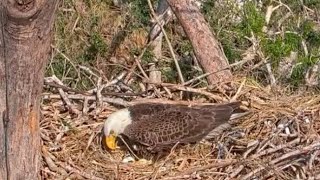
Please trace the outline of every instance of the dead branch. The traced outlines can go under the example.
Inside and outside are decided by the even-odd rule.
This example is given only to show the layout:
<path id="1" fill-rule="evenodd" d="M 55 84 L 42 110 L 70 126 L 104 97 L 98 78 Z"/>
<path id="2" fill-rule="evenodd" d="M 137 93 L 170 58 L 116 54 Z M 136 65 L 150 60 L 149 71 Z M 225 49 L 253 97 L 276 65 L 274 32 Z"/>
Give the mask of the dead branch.
<path id="1" fill-rule="evenodd" d="M 97 177 L 92 174 L 90 174 L 86 172 L 79 170 L 79 168 L 71 167 L 73 166 L 69 165 L 66 163 L 59 162 L 59 165 L 68 171 L 72 173 L 75 173 L 85 178 L 95 180 L 104 180 L 103 178 Z"/>
<path id="2" fill-rule="evenodd" d="M 52 81 L 51 78 L 53 77 L 46 77 L 44 83 L 44 84 L 49 86 L 51 87 L 60 88 L 65 91 L 72 92 L 79 94 L 85 95 L 88 96 L 94 95 L 97 89 L 97 88 L 92 89 L 88 91 L 81 91 L 68 87 L 64 85 L 58 84 Z M 145 94 L 149 91 L 141 91 L 143 92 L 135 93 L 125 93 L 107 92 L 102 92 L 101 94 L 105 96 L 117 96 L 121 97 L 132 96 L 140 96 Z M 116 79 L 108 83 L 103 85 L 104 88 L 112 85 L 115 84 Z"/>
<path id="3" fill-rule="evenodd" d="M 167 0 L 159 0 L 158 3 L 157 11 L 156 13 L 158 17 L 161 24 L 159 24 L 156 22 L 154 22 L 152 27 L 149 33 L 148 39 L 148 43 L 149 41 L 153 41 L 151 44 L 152 49 L 154 56 L 153 60 L 154 62 L 158 62 L 161 58 L 162 54 L 161 49 L 162 51 L 162 44 L 163 34 L 161 30 L 161 26 L 165 25 L 171 18 L 172 17 L 172 13 L 166 1 Z M 161 74 L 162 74 L 160 70 L 157 70 L 156 65 L 155 63 L 151 63 L 149 69 L 150 69 L 149 76 L 149 77 L 151 81 L 161 83 Z M 148 85 L 148 89 L 152 88 L 150 87 L 152 86 Z"/>
<path id="4" fill-rule="evenodd" d="M 151 83 L 155 85 L 160 86 L 166 87 L 170 89 L 178 90 L 180 91 L 191 92 L 203 95 L 208 97 L 217 101 L 222 101 L 226 102 L 227 100 L 226 98 L 218 96 L 203 90 L 189 87 L 181 85 L 174 84 L 168 83 L 161 83 L 159 84 L 151 82 L 147 82 L 150 83 Z"/>
<path id="5" fill-rule="evenodd" d="M 65 102 L 69 109 L 70 110 L 74 113 L 79 115 L 81 112 L 72 104 L 67 95 L 63 90 L 62 88 L 58 88 L 59 93 L 64 102 Z M 57 84 L 64 86 L 62 82 L 54 75 L 53 76 L 47 79 L 50 82 L 55 82 Z"/>
<path id="6" fill-rule="evenodd" d="M 113 104 L 120 105 L 125 107 L 129 106 L 129 103 L 124 100 L 120 98 L 110 98 L 104 97 L 103 96 L 102 101 L 105 102 Z M 75 95 L 69 94 L 71 95 L 66 95 L 66 96 L 68 99 L 81 100 L 87 99 L 89 101 L 95 101 L 97 100 L 96 96 L 87 96 L 79 94 Z M 44 94 L 42 95 L 43 99 L 61 99 L 62 97 L 60 95 L 54 94 Z"/>
<path id="7" fill-rule="evenodd" d="M 195 54 L 205 72 L 211 72 L 218 71 L 224 69 L 229 66 L 228 62 L 220 48 L 219 44 L 213 35 L 208 25 L 196 4 L 191 0 L 166 0 L 175 14 L 179 20 L 183 28 L 190 40 L 194 49 Z M 227 69 L 222 71 L 208 76 L 207 78 L 208 82 L 212 85 L 218 83 L 223 83 L 230 82 L 232 78 L 231 70 Z"/>
<path id="8" fill-rule="evenodd" d="M 264 150 L 258 153 L 251 156 L 252 157 L 249 157 L 254 159 L 259 157 L 262 156 L 272 153 L 273 153 L 280 150 L 285 148 L 288 147 L 298 144 L 300 142 L 300 138 L 297 138 L 293 140 L 286 144 L 281 144 L 273 148 Z"/>
<path id="9" fill-rule="evenodd" d="M 161 26 L 163 26 L 169 22 L 172 17 L 172 12 L 166 0 L 159 0 L 157 10 L 157 14 L 160 25 L 158 22 L 154 22 L 151 29 L 148 37 L 148 41 L 157 41 L 156 39 L 162 40 L 162 36 L 163 36 L 161 28 Z"/>
<path id="10" fill-rule="evenodd" d="M 97 78 L 100 77 L 95 73 L 89 68 L 85 66 L 79 65 L 78 66 L 78 67 L 86 72 L 91 75 Z"/>
<path id="11" fill-rule="evenodd" d="M 62 168 L 57 166 L 54 162 L 50 157 L 49 153 L 44 146 L 43 148 L 42 146 L 42 154 L 44 159 L 48 166 L 51 171 L 58 173 L 63 176 L 67 176 L 69 174 Z"/>
<path id="12" fill-rule="evenodd" d="M 244 79 L 240 85 L 240 86 L 237 91 L 235 95 L 230 99 L 231 102 L 236 101 L 236 100 L 239 96 L 242 89 L 246 82 L 246 79 Z"/>
<path id="13" fill-rule="evenodd" d="M 101 90 L 99 91 L 101 91 L 105 88 L 116 84 L 124 78 L 126 74 L 126 72 L 123 72 L 121 73 L 112 80 L 110 81 L 105 84 L 101 84 L 100 86 Z M 98 87 L 93 89 L 92 89 L 86 92 L 89 92 L 87 93 L 92 93 L 97 92 L 98 88 L 99 89 Z"/>
<path id="14" fill-rule="evenodd" d="M 155 12 L 154 11 L 152 4 L 150 0 L 148 0 L 148 4 L 151 11 L 153 17 L 156 21 L 158 25 L 159 25 L 167 43 L 171 54 L 173 59 L 179 76 L 181 83 L 184 83 L 184 79 L 179 65 L 178 60 L 177 60 L 170 41 L 164 29 Z"/>

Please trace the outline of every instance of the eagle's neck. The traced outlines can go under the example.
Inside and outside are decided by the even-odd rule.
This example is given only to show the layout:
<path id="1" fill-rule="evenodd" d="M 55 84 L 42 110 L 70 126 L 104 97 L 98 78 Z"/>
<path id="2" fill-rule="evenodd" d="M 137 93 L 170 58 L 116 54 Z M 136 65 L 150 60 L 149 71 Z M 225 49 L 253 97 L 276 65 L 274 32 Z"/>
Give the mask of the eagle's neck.
<path id="1" fill-rule="evenodd" d="M 123 109 L 116 112 L 115 112 L 110 115 L 105 123 L 104 129 L 105 131 L 109 131 L 113 130 L 115 134 L 119 135 L 119 134 L 123 133 L 126 127 L 132 123 L 132 119 L 130 113 L 131 112 L 127 109 Z M 109 134 L 109 132 L 104 132 L 107 134 Z"/>

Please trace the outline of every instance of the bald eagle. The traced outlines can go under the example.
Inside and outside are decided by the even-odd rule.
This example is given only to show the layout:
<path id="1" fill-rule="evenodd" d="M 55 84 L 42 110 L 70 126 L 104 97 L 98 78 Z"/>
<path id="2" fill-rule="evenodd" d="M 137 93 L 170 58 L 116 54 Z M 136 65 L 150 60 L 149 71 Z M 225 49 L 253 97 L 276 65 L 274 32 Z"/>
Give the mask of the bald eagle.
<path id="1" fill-rule="evenodd" d="M 148 103 L 143 103 L 134 105 L 128 108 L 122 109 L 111 114 L 104 123 L 103 132 L 103 140 L 108 149 L 116 149 L 117 145 L 120 144 L 124 147 L 129 148 L 130 152 L 135 154 L 136 158 L 152 159 L 156 157 L 158 158 L 167 153 L 177 144 L 182 145 L 190 143 L 195 143 L 200 141 L 212 131 L 220 125 L 227 123 L 236 109 L 239 109 L 241 102 L 231 102 L 233 103 L 195 106 L 172 104 Z"/>

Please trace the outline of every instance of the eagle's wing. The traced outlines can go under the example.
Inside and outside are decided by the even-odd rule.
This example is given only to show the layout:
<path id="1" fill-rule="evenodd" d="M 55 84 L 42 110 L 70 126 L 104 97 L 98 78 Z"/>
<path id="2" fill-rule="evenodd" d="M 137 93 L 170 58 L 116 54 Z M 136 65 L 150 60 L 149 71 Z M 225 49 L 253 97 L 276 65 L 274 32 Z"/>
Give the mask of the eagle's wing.
<path id="1" fill-rule="evenodd" d="M 139 103 L 141 104 L 137 104 L 130 107 L 129 108 L 131 118 L 135 121 L 145 121 L 150 119 L 150 116 L 160 113 L 160 114 L 166 111 L 173 105 L 166 104 L 154 103 Z"/>
<path id="2" fill-rule="evenodd" d="M 240 105 L 232 102 L 232 104 L 216 105 L 209 105 L 198 107 L 192 107 L 173 105 L 163 105 L 164 108 L 152 109 L 152 107 L 148 108 L 152 113 L 144 113 L 146 107 L 140 107 L 139 110 L 142 115 L 135 115 L 133 114 L 139 111 L 133 111 L 132 117 L 134 120 L 132 124 L 128 126 L 124 132 L 124 135 L 135 141 L 147 146 L 158 148 L 171 146 L 177 143 L 186 143 L 199 141 L 205 136 L 214 128 L 228 121 L 234 109 Z"/>

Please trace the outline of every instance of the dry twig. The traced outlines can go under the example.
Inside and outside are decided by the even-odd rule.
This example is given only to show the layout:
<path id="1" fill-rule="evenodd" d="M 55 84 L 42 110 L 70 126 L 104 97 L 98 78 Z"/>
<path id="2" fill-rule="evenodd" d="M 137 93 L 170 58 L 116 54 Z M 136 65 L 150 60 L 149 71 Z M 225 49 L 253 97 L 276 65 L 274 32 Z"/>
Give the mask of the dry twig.
<path id="1" fill-rule="evenodd" d="M 81 113 L 71 102 L 68 97 L 68 95 L 64 92 L 62 88 L 58 88 L 59 93 L 61 97 L 67 105 L 69 109 L 70 110 L 74 113 L 79 115 Z M 57 83 L 58 84 L 63 86 L 63 83 L 54 75 L 50 78 L 48 78 L 48 81 Z"/>
<path id="2" fill-rule="evenodd" d="M 217 95 L 215 95 L 206 91 L 199 89 L 189 87 L 181 85 L 174 84 L 168 83 L 158 83 L 148 82 L 154 84 L 158 86 L 168 87 L 166 88 L 182 91 L 191 92 L 207 96 L 208 97 L 217 101 L 226 101 L 224 102 L 228 101 L 224 98 Z"/>
<path id="3" fill-rule="evenodd" d="M 302 154 L 310 153 L 310 151 L 320 150 L 320 142 L 316 142 L 308 146 L 303 147 L 300 149 L 293 151 L 290 152 L 285 154 L 278 158 L 274 159 L 268 163 L 270 167 L 271 166 L 274 165 L 279 162 L 280 162 L 285 159 Z M 242 179 L 244 180 L 249 179 L 253 176 L 257 174 L 261 171 L 265 169 L 266 167 L 264 166 L 262 167 L 260 167 L 252 171 L 246 175 L 241 178 Z"/>

